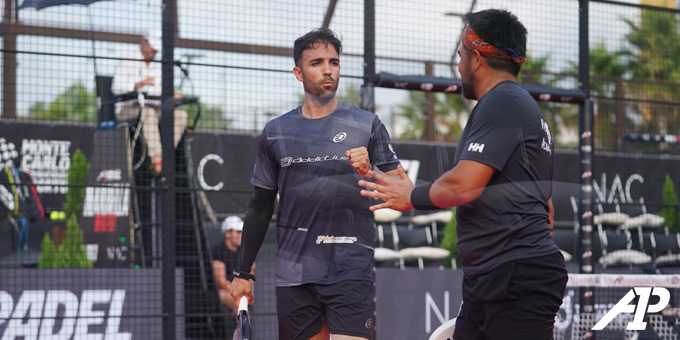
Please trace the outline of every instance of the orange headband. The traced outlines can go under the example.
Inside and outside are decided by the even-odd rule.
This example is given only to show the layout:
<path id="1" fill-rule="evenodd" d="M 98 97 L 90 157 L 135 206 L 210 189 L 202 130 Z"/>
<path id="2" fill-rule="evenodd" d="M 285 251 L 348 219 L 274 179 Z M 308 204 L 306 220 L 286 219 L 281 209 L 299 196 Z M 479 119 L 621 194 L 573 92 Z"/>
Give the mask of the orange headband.
<path id="1" fill-rule="evenodd" d="M 511 61 L 520 66 L 525 62 L 527 56 L 521 56 L 514 50 L 510 48 L 498 48 L 486 42 L 468 26 L 465 28 L 462 39 L 463 44 L 470 50 L 477 50 L 483 56 L 509 61 Z"/>

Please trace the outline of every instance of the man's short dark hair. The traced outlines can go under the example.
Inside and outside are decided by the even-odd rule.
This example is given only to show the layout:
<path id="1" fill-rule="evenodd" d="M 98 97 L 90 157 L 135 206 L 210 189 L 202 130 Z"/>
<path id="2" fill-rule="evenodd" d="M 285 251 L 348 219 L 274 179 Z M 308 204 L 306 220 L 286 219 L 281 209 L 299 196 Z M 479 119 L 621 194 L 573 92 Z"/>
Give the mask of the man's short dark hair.
<path id="1" fill-rule="evenodd" d="M 519 56 L 526 56 L 526 52 L 527 30 L 517 17 L 508 11 L 499 9 L 489 9 L 484 11 L 466 13 L 463 18 L 464 23 L 467 25 L 483 39 L 488 43 L 498 48 L 509 48 L 515 50 Z M 511 61 L 507 61 L 495 58 L 485 57 L 489 66 L 495 69 L 505 71 L 517 76 L 520 70 L 521 66 Z"/>
<path id="2" fill-rule="evenodd" d="M 293 54 L 295 65 L 298 66 L 302 55 L 305 50 L 316 47 L 316 44 L 323 43 L 326 47 L 329 44 L 333 45 L 339 55 L 342 49 L 342 43 L 335 33 L 329 29 L 325 28 L 318 28 L 311 31 L 295 40 Z"/>

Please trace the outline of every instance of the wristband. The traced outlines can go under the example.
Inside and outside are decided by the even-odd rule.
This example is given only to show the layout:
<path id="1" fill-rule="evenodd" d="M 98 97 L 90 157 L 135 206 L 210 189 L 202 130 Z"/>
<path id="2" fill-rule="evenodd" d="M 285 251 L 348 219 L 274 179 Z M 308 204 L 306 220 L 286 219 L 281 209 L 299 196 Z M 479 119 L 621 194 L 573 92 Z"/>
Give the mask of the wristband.
<path id="1" fill-rule="evenodd" d="M 255 281 L 255 277 L 252 273 L 236 270 L 235 271 L 234 269 L 233 274 L 235 278 L 240 278 L 246 280 L 250 280 Z"/>
<path id="2" fill-rule="evenodd" d="M 415 209 L 422 210 L 437 210 L 442 208 L 437 206 L 432 202 L 430 198 L 429 193 L 432 183 L 416 186 L 413 190 L 410 197 L 411 202 Z"/>

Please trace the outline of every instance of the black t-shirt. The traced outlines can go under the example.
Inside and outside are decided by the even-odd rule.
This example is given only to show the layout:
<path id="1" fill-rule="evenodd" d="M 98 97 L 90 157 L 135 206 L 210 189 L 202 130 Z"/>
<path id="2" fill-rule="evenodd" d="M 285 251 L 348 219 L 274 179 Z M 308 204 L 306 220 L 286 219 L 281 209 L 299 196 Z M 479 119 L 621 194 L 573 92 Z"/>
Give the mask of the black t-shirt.
<path id="1" fill-rule="evenodd" d="M 391 146 L 388 133 L 376 114 L 340 102 L 338 108 L 327 116 L 317 119 L 309 119 L 303 116 L 299 107 L 267 123 L 260 138 L 256 163 L 251 182 L 255 186 L 279 191 L 279 205 L 276 219 L 278 248 L 276 260 L 276 286 L 294 286 L 309 283 L 330 284 L 345 280 L 372 280 L 375 229 L 373 215 L 369 209 L 370 199 L 360 195 L 361 187 L 356 183 L 362 178 L 351 165 L 345 155 L 346 150 L 363 146 L 367 148 L 371 164 L 384 172 L 396 169 L 399 161 Z"/>
<path id="2" fill-rule="evenodd" d="M 233 252 L 228 249 L 224 243 L 222 243 L 212 248 L 212 252 L 213 260 L 219 261 L 225 263 L 226 276 L 228 281 L 231 282 L 234 278 L 233 271 L 237 265 L 239 253 L 239 249 Z"/>
<path id="3" fill-rule="evenodd" d="M 464 129 L 456 151 L 455 162 L 464 159 L 483 163 L 497 169 L 479 198 L 457 208 L 458 234 L 458 246 L 465 276 L 471 278 L 490 271 L 503 262 L 546 255 L 557 252 L 558 248 L 551 237 L 548 213 L 548 201 L 552 194 L 552 183 L 554 146 L 551 132 L 534 99 L 517 82 L 501 82 L 482 97 L 473 110 Z"/>

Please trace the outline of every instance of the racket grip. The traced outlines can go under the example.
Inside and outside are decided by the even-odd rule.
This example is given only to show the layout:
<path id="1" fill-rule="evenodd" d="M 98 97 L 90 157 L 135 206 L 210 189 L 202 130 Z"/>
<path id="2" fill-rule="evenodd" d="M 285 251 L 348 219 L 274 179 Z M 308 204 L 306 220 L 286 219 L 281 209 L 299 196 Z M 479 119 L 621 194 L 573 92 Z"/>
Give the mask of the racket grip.
<path id="1" fill-rule="evenodd" d="M 242 310 L 247 312 L 248 310 L 248 300 L 246 296 L 242 296 L 239 301 L 238 310 L 238 312 L 242 311 Z"/>

